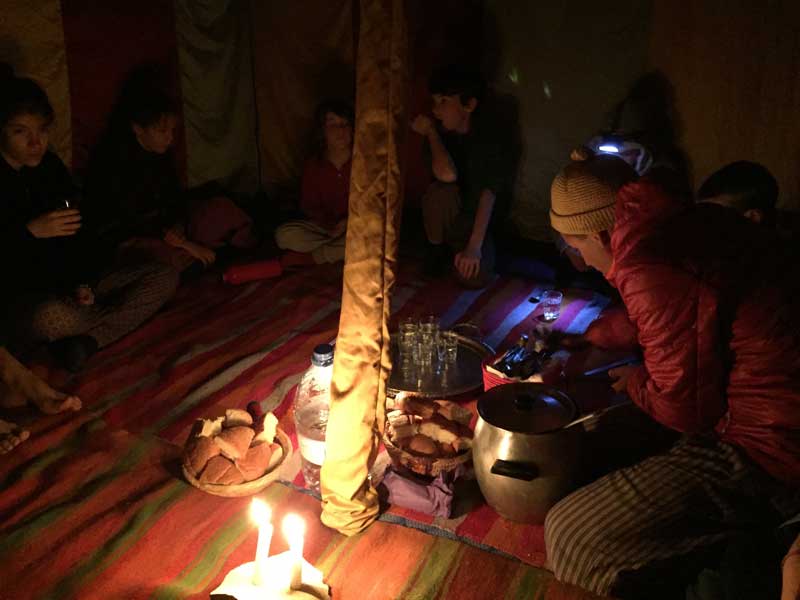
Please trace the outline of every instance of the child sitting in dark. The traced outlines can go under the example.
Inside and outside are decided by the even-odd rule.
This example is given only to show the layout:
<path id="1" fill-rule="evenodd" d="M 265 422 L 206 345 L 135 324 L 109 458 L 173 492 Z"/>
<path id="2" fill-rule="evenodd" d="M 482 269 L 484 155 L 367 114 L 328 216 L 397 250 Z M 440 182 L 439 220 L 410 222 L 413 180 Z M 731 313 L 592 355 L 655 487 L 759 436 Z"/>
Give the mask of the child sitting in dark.
<path id="1" fill-rule="evenodd" d="M 436 180 L 427 191 L 422 201 L 423 217 L 429 248 L 428 266 L 430 272 L 449 262 L 448 251 L 454 252 L 453 262 L 460 282 L 471 287 L 482 287 L 488 284 L 493 274 L 495 261 L 495 247 L 492 235 L 493 226 L 501 221 L 508 207 L 513 162 L 496 128 L 491 125 L 484 105 L 485 85 L 479 73 L 456 66 L 451 66 L 436 71 L 430 79 L 429 88 L 433 101 L 433 114 L 442 130 L 428 115 L 418 115 L 412 123 L 412 130 L 426 138 L 430 150 L 432 171 Z"/>
<path id="2" fill-rule="evenodd" d="M 176 108 L 172 100 L 156 83 L 155 75 L 148 69 L 138 69 L 128 78 L 112 113 L 106 133 L 93 154 L 88 171 L 83 209 L 87 227 L 107 248 L 124 262 L 140 260 L 156 260 L 182 271 L 197 261 L 205 266 L 215 263 L 217 250 L 227 245 L 237 248 L 251 248 L 258 242 L 253 235 L 251 218 L 227 197 L 216 196 L 190 207 L 179 179 L 172 152 L 177 124 Z"/>

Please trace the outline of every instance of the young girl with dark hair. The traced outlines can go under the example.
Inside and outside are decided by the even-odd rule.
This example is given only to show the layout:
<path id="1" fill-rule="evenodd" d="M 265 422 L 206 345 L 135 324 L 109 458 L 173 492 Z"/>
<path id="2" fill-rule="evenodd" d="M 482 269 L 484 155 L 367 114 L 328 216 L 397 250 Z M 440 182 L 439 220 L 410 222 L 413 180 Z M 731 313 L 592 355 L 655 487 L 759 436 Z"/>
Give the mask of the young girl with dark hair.
<path id="1" fill-rule="evenodd" d="M 215 197 L 190 207 L 176 170 L 172 149 L 178 118 L 174 103 L 158 84 L 152 72 L 147 69 L 138 69 L 126 80 L 110 119 L 106 133 L 93 154 L 88 174 L 84 209 L 88 227 L 112 253 L 118 251 L 124 262 L 144 257 L 167 263 L 182 271 L 196 261 L 208 266 L 216 260 L 216 249 L 226 245 L 242 248 L 253 247 L 257 242 L 252 231 L 252 220 L 227 197 Z"/>
<path id="2" fill-rule="evenodd" d="M 288 222 L 278 228 L 275 235 L 277 246 L 287 251 L 281 259 L 283 267 L 338 262 L 344 259 L 348 207 L 353 136 L 353 111 L 346 102 L 336 100 L 322 103 L 316 111 L 315 124 L 315 147 L 304 168 L 301 193 L 301 207 L 307 219 Z"/>

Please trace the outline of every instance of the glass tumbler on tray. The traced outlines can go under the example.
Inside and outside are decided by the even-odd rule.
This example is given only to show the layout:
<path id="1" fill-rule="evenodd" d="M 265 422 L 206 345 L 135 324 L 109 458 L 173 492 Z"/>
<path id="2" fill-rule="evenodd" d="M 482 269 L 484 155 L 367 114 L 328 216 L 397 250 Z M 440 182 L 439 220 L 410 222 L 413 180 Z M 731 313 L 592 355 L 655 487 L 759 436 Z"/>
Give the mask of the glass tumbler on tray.
<path id="1" fill-rule="evenodd" d="M 398 347 L 401 365 L 404 370 L 409 370 L 419 361 L 418 332 L 419 329 L 417 321 L 407 319 L 401 322 L 399 330 Z"/>
<path id="2" fill-rule="evenodd" d="M 541 299 L 541 303 L 543 308 L 543 317 L 546 322 L 555 321 L 560 315 L 560 309 L 563 297 L 561 292 L 554 290 L 549 290 L 544 292 Z"/>

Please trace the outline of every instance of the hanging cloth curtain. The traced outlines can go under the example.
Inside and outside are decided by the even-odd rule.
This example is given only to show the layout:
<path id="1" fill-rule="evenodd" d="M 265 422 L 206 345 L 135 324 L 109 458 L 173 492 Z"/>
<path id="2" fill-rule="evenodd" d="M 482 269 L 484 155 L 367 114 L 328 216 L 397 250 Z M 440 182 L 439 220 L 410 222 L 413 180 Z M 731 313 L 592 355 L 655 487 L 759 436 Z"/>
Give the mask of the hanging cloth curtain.
<path id="1" fill-rule="evenodd" d="M 356 125 L 352 168 L 341 315 L 335 355 L 330 413 L 327 430 L 327 453 L 321 476 L 323 523 L 346 535 L 353 535 L 365 529 L 378 516 L 378 498 L 367 477 L 376 455 L 384 426 L 386 385 L 391 366 L 388 324 L 391 294 L 394 286 L 402 198 L 401 151 L 404 134 L 408 127 L 405 111 L 408 86 L 407 27 L 403 0 L 360 0 L 360 29 L 357 57 Z"/>
<path id="2" fill-rule="evenodd" d="M 68 167 L 72 161 L 72 138 L 71 107 L 65 38 L 62 17 L 62 3 L 58 0 L 1 0 L 0 5 L 0 62 L 8 63 L 14 70 L 16 76 L 33 78 L 46 92 L 55 113 L 55 119 L 50 136 L 50 145 Z"/>
<path id="3" fill-rule="evenodd" d="M 176 28 L 187 152 L 187 182 L 190 188 L 211 181 L 219 181 L 228 189 L 245 192 L 256 191 L 258 177 L 257 144 L 253 90 L 251 45 L 248 8 L 244 3 L 233 0 L 218 0 L 214 2 L 198 2 L 194 0 L 174 0 Z"/>

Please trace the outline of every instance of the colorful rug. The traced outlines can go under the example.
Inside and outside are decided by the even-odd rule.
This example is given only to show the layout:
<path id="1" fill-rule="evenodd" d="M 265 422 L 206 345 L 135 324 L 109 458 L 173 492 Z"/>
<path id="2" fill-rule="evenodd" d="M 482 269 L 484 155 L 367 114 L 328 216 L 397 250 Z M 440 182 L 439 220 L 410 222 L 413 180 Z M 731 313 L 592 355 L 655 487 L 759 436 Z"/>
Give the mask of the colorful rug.
<path id="1" fill-rule="evenodd" d="M 4 582 L 0 598 L 166 598 L 205 597 L 231 567 L 252 558 L 256 538 L 247 513 L 247 499 L 219 499 L 189 487 L 180 477 L 177 457 L 193 420 L 256 400 L 275 411 L 292 437 L 291 406 L 294 390 L 316 344 L 336 338 L 340 271 L 316 269 L 274 280 L 228 289 L 210 278 L 182 288 L 177 298 L 146 326 L 95 356 L 72 386 L 85 402 L 81 413 L 30 420 L 31 439 L 0 461 L 0 580 Z M 449 598 L 492 597 L 589 598 L 555 583 L 548 574 L 507 558 L 513 556 L 531 565 L 543 564 L 541 529 L 505 522 L 484 504 L 467 507 L 459 518 L 442 521 L 394 508 L 364 534 L 348 539 L 325 528 L 318 522 L 319 502 L 299 488 L 299 454 L 285 466 L 286 485 L 272 485 L 263 495 L 277 513 L 300 511 L 308 522 L 307 557 L 323 569 L 341 598 Z M 394 304 L 397 318 L 410 314 L 439 314 L 444 325 L 470 321 L 480 327 L 489 343 L 501 348 L 531 326 L 537 307 L 528 300 L 542 291 L 534 282 L 500 278 L 484 291 L 464 291 L 445 281 L 424 285 L 411 273 L 401 273 Z M 587 292 L 568 296 L 559 326 L 577 332 L 603 308 L 605 299 Z M 377 578 L 368 565 L 385 565 Z M 282 540 L 277 535 L 272 552 L 279 551 Z M 466 589 L 491 595 L 467 595 Z M 474 397 L 463 401 L 473 407 Z"/>

